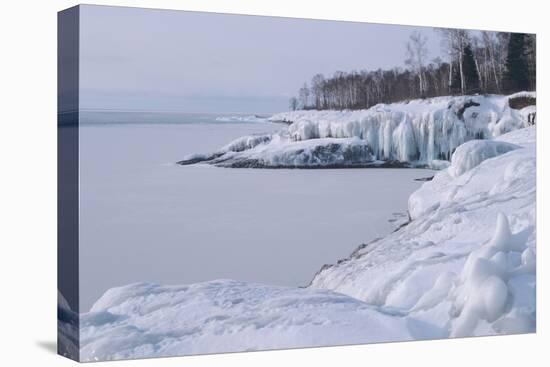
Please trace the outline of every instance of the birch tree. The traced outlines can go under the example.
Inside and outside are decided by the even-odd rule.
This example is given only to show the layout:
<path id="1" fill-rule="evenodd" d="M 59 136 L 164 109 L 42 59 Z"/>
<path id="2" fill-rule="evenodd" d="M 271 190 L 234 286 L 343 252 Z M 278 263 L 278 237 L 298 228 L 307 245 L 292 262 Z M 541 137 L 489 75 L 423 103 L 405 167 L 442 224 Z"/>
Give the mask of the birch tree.
<path id="1" fill-rule="evenodd" d="M 305 110 L 308 106 L 309 101 L 310 91 L 307 85 L 307 83 L 304 83 L 302 87 L 299 91 L 299 98 L 301 103 L 301 107 Z"/>
<path id="2" fill-rule="evenodd" d="M 442 35 L 442 44 L 444 52 L 449 56 L 449 65 L 457 65 L 459 74 L 460 90 L 461 95 L 465 93 L 466 88 L 463 64 L 464 52 L 465 48 L 469 43 L 469 31 L 462 29 L 445 29 L 441 28 L 436 30 Z M 449 83 L 451 88 L 453 88 L 452 81 L 453 70 L 451 69 Z"/>
<path id="3" fill-rule="evenodd" d="M 420 96 L 425 96 L 427 87 L 424 73 L 425 63 L 428 56 L 428 51 L 426 46 L 428 38 L 417 31 L 413 31 L 410 36 L 406 46 L 406 53 L 407 57 L 405 63 L 411 67 L 418 77 L 419 89 Z"/>

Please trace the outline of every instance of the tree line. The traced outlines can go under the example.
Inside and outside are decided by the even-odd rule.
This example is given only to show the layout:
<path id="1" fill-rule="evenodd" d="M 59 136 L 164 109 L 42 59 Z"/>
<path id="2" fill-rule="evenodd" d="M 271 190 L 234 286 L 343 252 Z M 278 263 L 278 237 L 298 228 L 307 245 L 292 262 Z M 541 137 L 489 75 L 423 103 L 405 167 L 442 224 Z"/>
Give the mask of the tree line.
<path id="1" fill-rule="evenodd" d="M 387 70 L 336 71 L 330 78 L 320 74 L 314 75 L 309 83 L 305 82 L 296 95 L 289 100 L 289 109 L 359 109 L 368 108 L 379 103 L 390 103 L 411 99 L 450 95 L 464 95 L 484 93 L 506 94 L 526 90 L 536 90 L 536 42 L 534 34 L 480 31 L 474 33 L 468 30 L 454 29 L 435 29 L 440 38 L 445 61 L 439 57 L 430 60 L 426 36 L 416 31 L 412 32 L 405 48 L 404 67 L 397 67 Z"/>

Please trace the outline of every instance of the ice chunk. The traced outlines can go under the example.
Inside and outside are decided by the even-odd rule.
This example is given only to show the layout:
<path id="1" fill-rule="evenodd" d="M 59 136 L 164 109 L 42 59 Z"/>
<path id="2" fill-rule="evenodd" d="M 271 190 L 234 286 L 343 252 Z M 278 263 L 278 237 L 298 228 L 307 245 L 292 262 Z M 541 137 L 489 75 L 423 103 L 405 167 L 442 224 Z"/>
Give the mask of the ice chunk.
<path id="1" fill-rule="evenodd" d="M 480 140 L 473 140 L 465 143 L 458 147 L 452 155 L 451 164 L 448 170 L 453 177 L 459 176 L 465 172 L 477 166 L 486 159 L 492 158 L 516 149 L 520 148 L 520 146 L 502 141 Z"/>
<path id="2" fill-rule="evenodd" d="M 251 135 L 238 138 L 234 140 L 225 146 L 221 148 L 221 152 L 239 152 L 250 149 L 255 148 L 256 146 L 270 142 L 274 136 L 267 134 L 259 135 Z"/>
<path id="3" fill-rule="evenodd" d="M 462 283 L 458 287 L 454 294 L 454 314 L 458 315 L 454 321 L 451 336 L 464 336 L 473 335 L 480 319 L 492 324 L 504 315 L 509 299 L 509 289 L 507 283 L 508 279 L 518 273 L 512 261 L 508 261 L 511 252 L 521 252 L 526 244 L 519 244 L 517 238 L 523 238 L 522 233 L 514 235 L 511 232 L 509 222 L 505 215 L 498 213 L 496 226 L 493 236 L 489 242 L 477 250 L 473 251 L 469 256 L 465 264 L 460 278 Z M 494 330 L 498 332 L 506 331 L 502 328 L 506 322 L 497 325 Z M 531 256 L 526 253 L 525 257 Z"/>
<path id="4" fill-rule="evenodd" d="M 494 322 L 503 313 L 508 296 L 508 288 L 501 278 L 495 276 L 491 276 L 485 280 L 481 288 L 480 293 L 483 298 L 483 303 L 485 314 L 485 319 L 489 322 Z"/>

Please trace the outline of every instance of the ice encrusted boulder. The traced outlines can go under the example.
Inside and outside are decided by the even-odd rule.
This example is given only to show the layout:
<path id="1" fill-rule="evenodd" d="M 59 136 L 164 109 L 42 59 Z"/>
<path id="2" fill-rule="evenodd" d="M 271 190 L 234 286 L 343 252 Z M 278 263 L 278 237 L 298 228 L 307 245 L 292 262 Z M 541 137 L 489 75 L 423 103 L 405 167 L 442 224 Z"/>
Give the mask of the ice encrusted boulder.
<path id="1" fill-rule="evenodd" d="M 449 174 L 453 177 L 457 177 L 475 167 L 485 160 L 491 158 L 495 157 L 513 150 L 520 148 L 519 146 L 514 144 L 495 140 L 473 140 L 463 144 L 456 149 L 452 156 L 450 166 L 448 169 Z"/>
<path id="2" fill-rule="evenodd" d="M 344 111 L 322 110 L 295 111 L 276 114 L 269 118 L 270 121 L 283 121 L 291 125 L 272 135 L 260 135 L 240 138 L 213 153 L 187 156 L 178 164 L 194 164 L 200 162 L 226 167 L 283 168 L 362 167 L 386 165 L 393 166 L 425 166 L 435 168 L 446 167 L 442 162 L 449 161 L 455 149 L 467 141 L 475 139 L 492 139 L 506 133 L 529 125 L 529 113 L 534 106 L 525 107 L 530 111 L 510 108 L 508 96 L 489 95 L 485 96 L 440 97 L 389 104 L 379 104 L 366 110 Z M 340 155 L 355 149 L 359 145 L 363 145 L 361 156 L 349 162 L 331 156 L 330 152 Z M 524 92 L 525 96 L 534 96 L 534 93 Z M 317 151 L 323 151 L 323 155 L 315 156 Z"/>
<path id="3" fill-rule="evenodd" d="M 268 138 L 264 136 L 249 136 L 235 140 L 218 152 L 211 155 L 191 155 L 186 157 L 178 163 L 183 165 L 196 163 L 202 161 L 222 167 L 243 168 L 306 168 L 359 167 L 377 165 L 381 166 L 385 163 L 375 161 L 366 143 L 357 137 L 341 139 L 327 138 L 296 142 L 289 144 L 277 134 Z M 253 146 L 253 148 L 244 148 L 248 146 Z"/>

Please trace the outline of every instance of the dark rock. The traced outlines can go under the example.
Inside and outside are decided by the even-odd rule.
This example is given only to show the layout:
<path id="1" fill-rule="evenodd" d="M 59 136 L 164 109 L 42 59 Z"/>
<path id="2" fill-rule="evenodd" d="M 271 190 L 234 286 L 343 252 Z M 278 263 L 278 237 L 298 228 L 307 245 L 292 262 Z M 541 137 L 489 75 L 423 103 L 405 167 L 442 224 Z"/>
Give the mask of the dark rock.
<path id="1" fill-rule="evenodd" d="M 472 107 L 476 106 L 480 106 L 480 104 L 471 100 L 470 100 L 468 101 L 467 101 L 458 109 L 457 114 L 460 120 L 463 120 L 463 115 L 466 109 Z"/>
<path id="2" fill-rule="evenodd" d="M 428 176 L 430 177 L 426 177 L 416 178 L 413 180 L 418 181 L 424 182 L 433 180 L 434 176 Z"/>
<path id="3" fill-rule="evenodd" d="M 519 110 L 532 105 L 536 106 L 536 98 L 532 97 L 520 96 L 522 97 L 518 97 L 510 98 L 508 100 L 509 107 L 513 109 Z"/>

